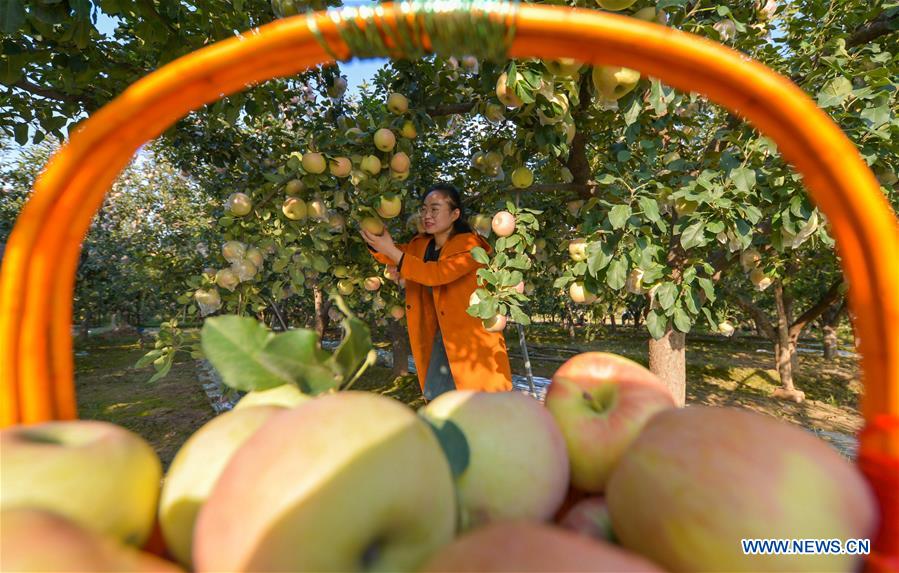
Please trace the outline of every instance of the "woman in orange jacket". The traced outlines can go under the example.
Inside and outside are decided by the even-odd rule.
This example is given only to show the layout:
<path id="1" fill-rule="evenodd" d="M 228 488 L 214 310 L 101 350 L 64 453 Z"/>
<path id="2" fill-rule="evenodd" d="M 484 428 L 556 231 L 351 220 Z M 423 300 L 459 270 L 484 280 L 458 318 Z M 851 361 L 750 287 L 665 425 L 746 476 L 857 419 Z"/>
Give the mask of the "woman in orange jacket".
<path id="1" fill-rule="evenodd" d="M 423 394 L 427 400 L 432 400 L 442 393 L 454 389 L 465 389 L 485 391 L 506 391 L 512 389 L 510 365 L 503 335 L 486 331 L 481 320 L 466 313 L 470 297 L 477 287 L 476 271 L 482 266 L 471 257 L 472 248 L 481 247 L 489 252 L 491 248 L 485 240 L 471 230 L 463 217 L 463 208 L 458 190 L 451 185 L 441 183 L 433 186 L 426 195 L 420 211 L 425 231 L 406 244 L 396 245 L 386 229 L 380 236 L 362 230 L 362 235 L 379 262 L 397 267 L 399 277 L 405 279 L 407 320 L 411 348 Z"/>

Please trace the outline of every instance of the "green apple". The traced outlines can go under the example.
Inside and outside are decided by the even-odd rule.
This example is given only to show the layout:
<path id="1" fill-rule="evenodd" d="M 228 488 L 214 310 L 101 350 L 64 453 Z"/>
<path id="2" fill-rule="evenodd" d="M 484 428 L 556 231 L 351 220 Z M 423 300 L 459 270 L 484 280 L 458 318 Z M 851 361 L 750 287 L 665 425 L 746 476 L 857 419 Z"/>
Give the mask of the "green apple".
<path id="1" fill-rule="evenodd" d="M 71 572 L 75 573 L 108 571 L 115 572 L 177 573 L 183 571 L 178 566 L 148 553 L 143 552 L 81 526 L 75 522 L 51 511 L 24 507 L 0 510 L 0 571 L 19 573 L 33 571 Z M 94 471 L 102 469 L 95 466 Z"/>
<path id="2" fill-rule="evenodd" d="M 233 291 L 240 282 L 237 274 L 230 268 L 222 269 L 216 272 L 215 279 L 216 284 L 220 287 L 230 291 Z"/>
<path id="3" fill-rule="evenodd" d="M 493 521 L 513 519 L 548 520 L 553 516 L 565 497 L 569 481 L 569 465 L 564 438 L 552 417 L 537 399 L 518 392 L 499 392 L 452 391 L 441 394 L 418 412 L 436 427 L 445 429 L 449 426 L 463 433 L 469 449 L 469 465 L 456 479 L 462 530 L 471 529 Z M 511 436 L 516 436 L 512 443 L 507 438 Z"/>
<path id="4" fill-rule="evenodd" d="M 513 171 L 511 175 L 511 180 L 514 187 L 519 188 L 526 188 L 532 186 L 534 179 L 534 175 L 532 171 L 525 166 L 520 166 Z"/>
<path id="5" fill-rule="evenodd" d="M 582 238 L 576 238 L 571 240 L 568 247 L 570 258 L 575 262 L 585 261 L 587 257 L 587 248 L 588 244 L 586 240 Z"/>
<path id="6" fill-rule="evenodd" d="M 376 148 L 384 152 L 392 151 L 396 143 L 396 137 L 390 129 L 384 128 L 380 128 L 375 133 L 373 139 Z"/>
<path id="7" fill-rule="evenodd" d="M 324 202 L 320 199 L 313 199 L 307 203 L 307 215 L 315 220 L 324 221 L 328 219 L 328 209 Z"/>
<path id="8" fill-rule="evenodd" d="M 280 406 L 288 408 L 295 406 L 312 398 L 312 397 L 301 392 L 297 386 L 289 383 L 285 383 L 276 387 L 264 390 L 257 390 L 249 392 L 240 399 L 235 405 L 232 411 L 242 409 L 258 406 Z"/>
<path id="9" fill-rule="evenodd" d="M 350 279 L 343 279 L 338 281 L 337 286 L 338 290 L 341 295 L 347 296 L 353 293 L 355 289 L 354 285 Z"/>
<path id="10" fill-rule="evenodd" d="M 307 152 L 303 154 L 301 162 L 304 170 L 309 173 L 314 174 L 323 174 L 327 166 L 325 158 L 323 154 L 318 152 Z"/>
<path id="11" fill-rule="evenodd" d="M 597 66 L 593 68 L 592 79 L 594 86 L 603 99 L 610 101 L 616 101 L 634 89 L 637 85 L 640 79 L 640 73 L 635 70 L 618 66 Z"/>
<path id="12" fill-rule="evenodd" d="M 569 289 L 569 295 L 573 302 L 580 304 L 591 304 L 597 300 L 597 296 L 593 293 L 588 291 L 582 281 L 577 281 L 570 284 Z"/>
<path id="13" fill-rule="evenodd" d="M 371 175 L 378 175 L 382 169 L 382 164 L 379 158 L 374 155 L 368 155 L 363 158 L 360 164 L 362 171 Z"/>
<path id="14" fill-rule="evenodd" d="M 191 554 L 193 542 L 193 533 L 197 515 L 209 496 L 215 483 L 233 455 L 256 431 L 276 413 L 285 409 L 277 406 L 253 406 L 227 412 L 214 418 L 199 429 L 181 446 L 166 475 L 159 503 L 159 523 L 168 551 L 179 563 L 191 569 Z"/>
<path id="15" fill-rule="evenodd" d="M 597 0 L 598 5 L 605 10 L 614 11 L 619 11 L 624 10 L 628 8 L 634 4 L 637 0 Z"/>
<path id="16" fill-rule="evenodd" d="M 408 111 L 408 99 L 403 94 L 397 93 L 391 93 L 388 97 L 386 106 L 390 112 L 397 115 L 402 115 Z"/>
<path id="17" fill-rule="evenodd" d="M 360 225 L 363 230 L 376 235 L 380 235 L 384 233 L 385 229 L 384 223 L 378 217 L 372 216 L 362 218 Z"/>
<path id="18" fill-rule="evenodd" d="M 649 419 L 658 412 L 675 407 L 675 401 L 667 387 L 652 373 L 642 366 L 621 356 L 599 352 L 586 352 L 569 359 L 554 374 L 545 399 L 546 406 L 562 430 L 566 440 L 571 467 L 571 482 L 578 490 L 601 494 L 615 465 Z"/>
<path id="19" fill-rule="evenodd" d="M 231 214 L 240 217 L 247 215 L 252 209 L 253 203 L 249 196 L 243 193 L 238 192 L 230 195 L 227 200 L 227 207 Z"/>
<path id="20" fill-rule="evenodd" d="M 557 60 L 546 60 L 543 62 L 548 71 L 555 76 L 564 76 L 575 77 L 583 65 L 581 62 L 571 58 L 561 58 Z"/>
<path id="21" fill-rule="evenodd" d="M 302 406 L 279 413 L 255 433 L 232 457 L 200 512 L 195 531 L 194 561 L 197 571 L 416 571 L 428 556 L 453 539 L 457 517 L 451 469 L 433 430 L 409 408 L 393 399 L 367 392 L 344 391 L 315 398 Z"/>
<path id="22" fill-rule="evenodd" d="M 292 196 L 296 196 L 300 194 L 305 188 L 305 184 L 299 179 L 292 179 L 286 183 L 285 187 L 285 191 L 287 195 Z"/>
<path id="23" fill-rule="evenodd" d="M 414 139 L 417 135 L 417 131 L 415 125 L 410 119 L 404 122 L 400 131 L 401 136 L 407 139 Z"/>
<path id="24" fill-rule="evenodd" d="M 307 208 L 306 204 L 302 199 L 295 197 L 289 197 L 282 203 L 282 212 L 289 220 L 301 220 L 306 218 L 307 214 Z"/>
<path id="25" fill-rule="evenodd" d="M 28 507 L 53 511 L 88 529 L 131 545 L 140 546 L 147 540 L 152 529 L 162 473 L 161 463 L 154 450 L 144 439 L 124 428 L 107 422 L 87 420 L 51 422 L 3 429 L 0 433 L 0 508 Z"/>
<path id="26" fill-rule="evenodd" d="M 496 89 L 496 94 L 499 101 L 509 108 L 517 108 L 522 106 L 523 102 L 512 89 L 507 86 L 508 74 L 504 72 L 500 74 L 497 80 Z"/>
<path id="27" fill-rule="evenodd" d="M 390 194 L 386 195 L 383 195 L 379 198 L 376 210 L 379 216 L 386 219 L 394 218 L 399 215 L 402 209 L 402 200 L 400 196 L 395 194 Z"/>

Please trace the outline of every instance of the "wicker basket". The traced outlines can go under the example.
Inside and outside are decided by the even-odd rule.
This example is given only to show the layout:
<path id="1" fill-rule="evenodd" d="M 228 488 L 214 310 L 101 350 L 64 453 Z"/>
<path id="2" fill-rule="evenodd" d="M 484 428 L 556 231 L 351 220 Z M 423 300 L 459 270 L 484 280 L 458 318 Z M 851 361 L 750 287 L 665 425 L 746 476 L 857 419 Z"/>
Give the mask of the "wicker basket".
<path id="1" fill-rule="evenodd" d="M 899 225 L 875 178 L 845 135 L 799 88 L 771 70 L 722 45 L 664 27 L 608 13 L 540 5 L 515 5 L 484 0 L 457 0 L 429 3 L 384 4 L 377 8 L 321 12 L 284 19 L 189 54 L 142 79 L 88 119 L 52 159 L 20 215 L 7 244 L 0 283 L 0 426 L 76 418 L 71 329 L 73 289 L 81 243 L 110 186 L 141 145 L 157 136 L 190 111 L 257 82 L 294 74 L 312 66 L 357 56 L 417 57 L 430 51 L 450 56 L 460 45 L 480 56 L 575 58 L 590 64 L 628 66 L 681 90 L 698 92 L 745 118 L 776 142 L 784 157 L 803 175 L 809 193 L 830 221 L 849 284 L 849 303 L 855 316 L 866 389 L 862 407 L 866 425 L 861 433 L 858 463 L 879 498 L 882 520 L 867 567 L 871 570 L 899 570 L 899 295 Z"/>

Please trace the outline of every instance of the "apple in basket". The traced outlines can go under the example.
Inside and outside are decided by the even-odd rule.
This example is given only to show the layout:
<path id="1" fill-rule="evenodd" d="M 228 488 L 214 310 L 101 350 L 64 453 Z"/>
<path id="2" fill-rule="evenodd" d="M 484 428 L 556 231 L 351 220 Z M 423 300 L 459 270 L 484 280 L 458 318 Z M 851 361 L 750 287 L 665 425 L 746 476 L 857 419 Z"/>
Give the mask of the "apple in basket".
<path id="1" fill-rule="evenodd" d="M 85 528 L 127 544 L 142 546 L 152 531 L 162 475 L 161 464 L 154 450 L 143 438 L 124 428 L 107 422 L 86 420 L 48 422 L 34 425 L 9 427 L 0 431 L 0 509 L 26 507 L 50 510 Z"/>
<path id="2" fill-rule="evenodd" d="M 12 508 L 0 511 L 0 570 L 19 573 L 31 571 L 76 572 L 138 572 L 173 573 L 182 571 L 177 565 L 123 544 L 117 540 L 84 527 L 58 514 L 40 509 L 26 508 Z"/>
<path id="3" fill-rule="evenodd" d="M 418 412 L 448 439 L 459 439 L 463 450 L 467 451 L 467 465 L 456 478 L 456 489 L 459 500 L 461 529 L 469 529 L 487 522 L 506 519 L 524 519 L 547 520 L 553 516 L 565 497 L 569 480 L 569 467 L 564 438 L 552 417 L 536 399 L 518 392 L 493 393 L 457 390 L 443 393 Z"/>
<path id="4" fill-rule="evenodd" d="M 461 536 L 452 543 L 442 548 L 430 558 L 422 571 L 426 573 L 446 572 L 463 573 L 544 571 L 549 572 L 650 572 L 661 573 L 661 569 L 645 558 L 608 543 L 588 538 L 558 527 L 529 521 L 507 521 L 490 524 Z"/>
<path id="5" fill-rule="evenodd" d="M 457 519 L 455 494 L 450 466 L 434 431 L 413 410 L 393 399 L 367 392 L 346 391 L 318 397 L 292 409 L 277 413 L 233 455 L 200 512 L 194 532 L 193 562 L 197 571 L 354 571 L 359 570 L 398 571 L 417 570 L 428 556 L 453 539 Z"/>
<path id="6" fill-rule="evenodd" d="M 571 482 L 577 488 L 586 492 L 601 493 L 612 469 L 623 452 L 636 437 L 647 420 L 661 410 L 675 407 L 675 402 L 669 391 L 657 377 L 644 367 L 626 358 L 609 353 L 589 352 L 572 357 L 554 373 L 544 404 L 560 427 L 566 440 L 572 473 Z"/>
<path id="7" fill-rule="evenodd" d="M 159 522 L 169 553 L 183 565 L 190 568 L 194 528 L 197 515 L 229 460 L 240 447 L 271 417 L 285 408 L 277 406 L 257 406 L 242 407 L 222 414 L 209 421 L 193 434 L 180 448 L 167 472 L 159 503 Z"/>
<path id="8" fill-rule="evenodd" d="M 560 526 L 595 539 L 610 541 L 614 540 L 610 515 L 607 504 L 603 496 L 591 496 L 576 503 L 559 521 Z"/>
<path id="9" fill-rule="evenodd" d="M 866 481 L 856 467 L 839 455 L 830 445 L 795 425 L 743 409 L 696 406 L 679 409 L 670 409 L 653 417 L 621 459 L 608 482 L 606 495 L 615 534 L 621 545 L 646 556 L 670 571 L 859 571 L 861 566 L 861 556 L 834 554 L 743 554 L 742 539 L 870 539 L 878 519 L 875 501 Z"/>

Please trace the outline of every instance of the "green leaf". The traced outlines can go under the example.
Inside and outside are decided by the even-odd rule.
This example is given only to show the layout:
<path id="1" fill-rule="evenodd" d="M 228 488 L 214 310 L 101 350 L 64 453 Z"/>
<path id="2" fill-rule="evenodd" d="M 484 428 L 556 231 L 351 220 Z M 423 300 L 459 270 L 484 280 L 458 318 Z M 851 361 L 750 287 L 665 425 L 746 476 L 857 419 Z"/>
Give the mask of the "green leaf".
<path id="1" fill-rule="evenodd" d="M 705 224 L 703 221 L 698 221 L 687 227 L 681 234 L 680 241 L 684 249 L 689 249 L 706 244 L 706 240 L 704 232 Z"/>
<path id="2" fill-rule="evenodd" d="M 624 114 L 625 125 L 630 126 L 638 120 L 642 107 L 642 103 L 640 98 L 633 98 L 632 102 Z"/>
<path id="3" fill-rule="evenodd" d="M 688 334 L 692 326 L 692 321 L 686 311 L 679 306 L 675 310 L 673 318 L 675 328 L 679 331 Z"/>
<path id="4" fill-rule="evenodd" d="M 742 167 L 733 169 L 730 173 L 730 179 L 732 180 L 739 191 L 746 193 L 750 192 L 756 186 L 756 172 L 752 169 Z"/>
<path id="5" fill-rule="evenodd" d="M 344 380 L 349 379 L 365 362 L 368 352 L 373 348 L 369 328 L 364 322 L 353 316 L 349 316 L 342 321 L 342 326 L 344 330 L 344 338 L 330 359 L 331 369 L 339 373 Z"/>
<path id="6" fill-rule="evenodd" d="M 667 282 L 661 285 L 656 292 L 656 297 L 662 309 L 666 311 L 670 309 L 675 303 L 677 295 L 677 288 L 673 283 Z"/>
<path id="7" fill-rule="evenodd" d="M 612 261 L 606 274 L 606 283 L 611 289 L 618 290 L 623 288 L 626 282 L 628 264 L 624 258 L 617 258 Z"/>
<path id="8" fill-rule="evenodd" d="M 338 374 L 330 369 L 326 364 L 330 357 L 328 353 L 320 349 L 317 334 L 313 331 L 305 329 L 293 330 L 276 335 L 252 318 L 227 315 L 207 319 L 201 331 L 201 344 L 204 353 L 229 387 L 247 391 L 266 389 L 289 383 L 297 384 L 302 390 L 317 393 L 336 386 L 340 381 Z"/>
<path id="9" fill-rule="evenodd" d="M 818 105 L 823 108 L 827 108 L 841 104 L 852 91 L 853 88 L 850 80 L 844 76 L 840 76 L 829 81 L 825 84 L 822 90 L 818 93 L 817 100 Z"/>
<path id="10" fill-rule="evenodd" d="M 697 281 L 699 285 L 702 289 L 705 294 L 708 301 L 710 302 L 714 302 L 716 298 L 715 293 L 713 280 L 707 278 L 701 277 Z"/>
<path id="11" fill-rule="evenodd" d="M 489 257 L 486 252 L 482 247 L 474 247 L 471 251 L 472 258 L 477 262 L 481 264 L 489 264 Z"/>
<path id="12" fill-rule="evenodd" d="M 165 377 L 168 373 L 173 365 L 175 354 L 171 352 L 165 359 L 162 365 L 158 365 L 154 364 L 154 367 L 156 367 L 157 371 L 148 381 L 148 383 L 152 383 L 157 381 Z"/>
<path id="13" fill-rule="evenodd" d="M 530 319 L 518 306 L 512 305 L 509 308 L 509 309 L 512 320 L 519 324 L 526 326 L 530 324 Z"/>
<path id="14" fill-rule="evenodd" d="M 470 448 L 464 432 L 457 424 L 450 420 L 432 420 L 424 411 L 421 416 L 433 431 L 447 459 L 454 479 L 458 479 L 466 470 L 470 462 Z"/>
<path id="15" fill-rule="evenodd" d="M 16 143 L 23 146 L 28 142 L 29 129 L 28 124 L 23 123 L 19 123 L 14 126 L 14 135 Z"/>
<path id="16" fill-rule="evenodd" d="M 631 215 L 631 207 L 626 204 L 622 205 L 615 205 L 610 211 L 608 217 L 613 229 L 622 229 Z"/>
<path id="17" fill-rule="evenodd" d="M 605 244 L 597 242 L 588 243 L 587 252 L 587 267 L 590 274 L 595 276 L 611 262 L 612 258 L 611 254 L 606 252 Z"/>
<path id="18" fill-rule="evenodd" d="M 21 0 L 0 0 L 0 32 L 11 35 L 17 32 L 25 22 L 26 16 L 23 4 Z"/>
<path id="19" fill-rule="evenodd" d="M 652 310 L 647 314 L 646 321 L 647 329 L 652 337 L 657 340 L 663 337 L 667 329 L 668 321 L 667 317 L 658 313 L 656 310 Z"/>
<path id="20" fill-rule="evenodd" d="M 643 197 L 638 200 L 641 209 L 645 217 L 652 222 L 657 222 L 661 220 L 658 203 L 654 198 L 648 197 Z"/>

